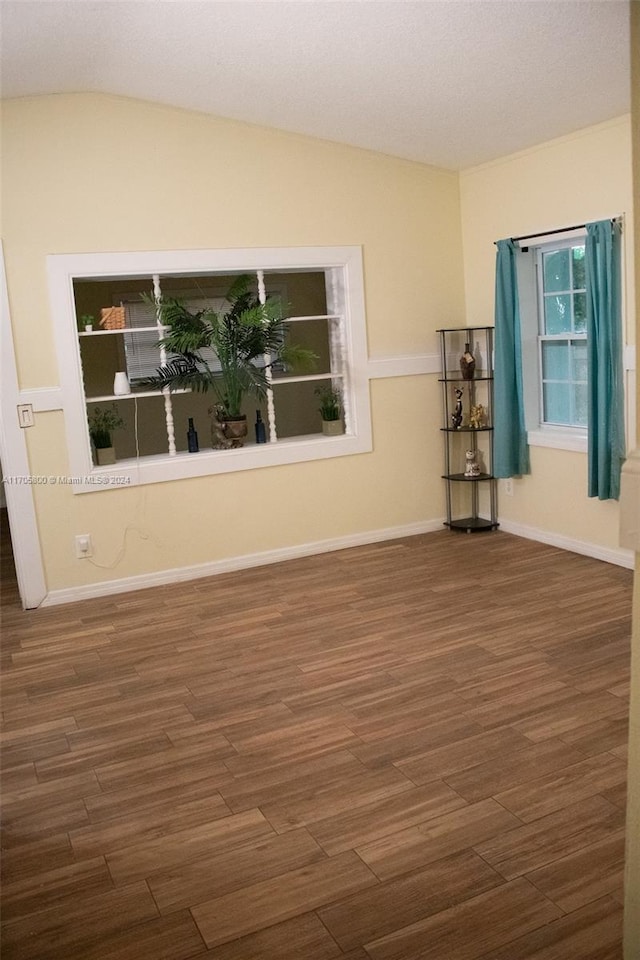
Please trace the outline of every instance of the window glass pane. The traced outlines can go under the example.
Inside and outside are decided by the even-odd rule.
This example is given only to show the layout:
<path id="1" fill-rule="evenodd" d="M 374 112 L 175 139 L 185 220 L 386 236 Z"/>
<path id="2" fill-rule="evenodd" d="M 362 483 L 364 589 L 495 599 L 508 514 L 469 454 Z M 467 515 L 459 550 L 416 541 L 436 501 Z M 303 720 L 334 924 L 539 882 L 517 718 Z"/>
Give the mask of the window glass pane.
<path id="1" fill-rule="evenodd" d="M 576 381 L 587 381 L 587 342 L 586 341 L 571 341 L 571 378 Z"/>
<path id="2" fill-rule="evenodd" d="M 567 383 L 546 383 L 543 385 L 544 393 L 544 420 L 549 423 L 566 424 L 570 424 L 570 385 Z"/>
<path id="3" fill-rule="evenodd" d="M 273 390 L 276 418 L 277 434 L 280 439 L 296 436 L 300 436 L 321 433 L 322 429 L 322 420 L 319 410 L 319 397 L 314 393 L 316 389 L 331 382 L 319 380 L 310 380 L 296 383 L 282 384 L 274 384 Z"/>
<path id="4" fill-rule="evenodd" d="M 542 250 L 542 264 L 538 274 L 539 302 L 543 314 L 540 325 L 542 333 L 555 340 L 541 338 L 540 355 L 539 388 L 542 398 L 542 418 L 545 423 L 570 426 L 585 427 L 587 423 L 587 349 L 585 245 L 582 240 L 573 244 L 554 249 L 549 246 L 546 251 Z"/>
<path id="5" fill-rule="evenodd" d="M 571 251 L 572 255 L 573 277 L 573 290 L 585 289 L 585 249 L 583 245 L 578 247 L 573 247 Z"/>
<path id="6" fill-rule="evenodd" d="M 569 379 L 569 344 L 565 341 L 555 342 L 551 341 L 547 341 L 542 343 L 542 354 L 543 376 L 544 380 L 565 380 Z"/>
<path id="7" fill-rule="evenodd" d="M 545 309 L 545 333 L 550 334 L 567 333 L 571 331 L 571 295 L 567 294 L 549 297 L 545 297 L 544 303 Z"/>
<path id="8" fill-rule="evenodd" d="M 543 255 L 544 279 L 544 291 L 547 293 L 569 290 L 570 286 L 569 248 L 558 250 Z"/>
<path id="9" fill-rule="evenodd" d="M 587 384 L 572 384 L 573 396 L 573 421 L 575 425 L 582 426 L 587 426 Z"/>
<path id="10" fill-rule="evenodd" d="M 291 368 L 279 364 L 273 371 L 273 378 L 278 379 L 279 377 L 313 373 L 318 374 L 331 372 L 331 356 L 329 334 L 329 322 L 325 319 L 296 321 L 285 325 L 285 342 L 310 350 L 316 355 L 317 359 L 312 369 L 291 367 Z"/>
<path id="11" fill-rule="evenodd" d="M 578 293 L 574 295 L 574 331 L 580 333 L 586 333 L 586 293 Z"/>
<path id="12" fill-rule="evenodd" d="M 158 345 L 159 334 L 152 331 L 123 335 L 126 363 L 126 370 L 131 384 L 133 385 L 151 376 L 155 376 L 161 363 L 160 351 Z M 149 326 L 153 321 L 149 319 Z M 127 309 L 131 306 L 127 304 Z"/>
<path id="13" fill-rule="evenodd" d="M 168 453 L 168 444 L 163 396 L 152 396 L 117 401 L 103 401 L 87 404 L 87 414 L 92 414 L 97 409 L 102 411 L 115 409 L 123 422 L 123 426 L 113 430 L 112 438 L 117 460 L 130 459 Z M 176 442 L 178 449 L 186 449 L 186 419 L 184 431 L 179 430 L 182 418 L 176 416 Z M 102 339 L 109 340 L 114 338 L 109 337 Z"/>
<path id="14" fill-rule="evenodd" d="M 286 316 L 313 316 L 326 314 L 327 306 L 324 271 L 294 272 L 287 272 L 265 271 L 265 280 L 268 290 L 276 287 L 281 293 L 281 299 L 285 306 L 284 312 Z"/>

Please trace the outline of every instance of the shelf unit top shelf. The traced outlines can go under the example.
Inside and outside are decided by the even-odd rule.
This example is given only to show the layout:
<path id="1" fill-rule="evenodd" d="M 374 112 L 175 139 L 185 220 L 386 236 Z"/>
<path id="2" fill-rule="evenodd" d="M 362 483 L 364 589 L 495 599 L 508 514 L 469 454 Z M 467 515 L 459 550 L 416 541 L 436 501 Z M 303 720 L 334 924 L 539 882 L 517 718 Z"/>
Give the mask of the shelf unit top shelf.
<path id="1" fill-rule="evenodd" d="M 495 330 L 494 326 L 473 326 L 450 328 L 439 328 L 436 332 L 441 334 L 445 334 L 449 333 L 452 334 L 476 331 L 484 331 Z"/>
<path id="2" fill-rule="evenodd" d="M 137 327 L 124 327 L 116 329 L 84 331 L 78 331 L 78 337 L 91 337 L 118 334 L 128 334 L 148 332 L 158 332 L 170 329 L 168 326 L 156 324 L 151 326 Z"/>

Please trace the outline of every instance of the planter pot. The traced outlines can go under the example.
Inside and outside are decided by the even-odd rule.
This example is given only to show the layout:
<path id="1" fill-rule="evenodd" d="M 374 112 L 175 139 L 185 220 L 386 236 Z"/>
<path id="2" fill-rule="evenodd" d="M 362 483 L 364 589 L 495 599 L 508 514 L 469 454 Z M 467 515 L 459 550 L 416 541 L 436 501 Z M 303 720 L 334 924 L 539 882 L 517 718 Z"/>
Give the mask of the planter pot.
<path id="1" fill-rule="evenodd" d="M 246 416 L 231 418 L 222 417 L 217 407 L 210 407 L 209 411 L 211 418 L 211 425 L 212 445 L 213 449 L 229 449 L 242 447 L 248 432 L 248 425 Z"/>
<path id="2" fill-rule="evenodd" d="M 116 463 L 115 450 L 113 446 L 103 448 L 96 448 L 96 454 L 97 464 L 102 466 Z"/>
<path id="3" fill-rule="evenodd" d="M 333 436 L 342 435 L 344 431 L 342 420 L 333 420 L 329 421 L 325 420 L 322 421 L 322 430 L 324 435 Z"/>

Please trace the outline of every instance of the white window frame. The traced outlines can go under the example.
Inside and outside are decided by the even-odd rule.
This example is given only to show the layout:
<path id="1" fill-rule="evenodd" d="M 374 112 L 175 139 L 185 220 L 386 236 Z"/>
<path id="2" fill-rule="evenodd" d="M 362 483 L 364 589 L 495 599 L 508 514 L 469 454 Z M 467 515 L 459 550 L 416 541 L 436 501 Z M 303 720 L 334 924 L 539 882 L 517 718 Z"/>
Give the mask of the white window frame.
<path id="1" fill-rule="evenodd" d="M 49 255 L 47 262 L 50 298 L 62 390 L 71 490 L 77 494 L 100 491 L 117 487 L 168 481 L 371 452 L 372 438 L 368 377 L 362 253 L 360 246 L 310 247 L 71 254 Z M 343 314 L 343 352 L 348 375 L 342 383 L 345 407 L 348 411 L 349 429 L 342 436 L 328 437 L 321 434 L 282 439 L 270 443 L 220 451 L 203 449 L 198 453 L 165 454 L 122 460 L 109 467 L 94 466 L 87 426 L 85 397 L 74 301 L 74 280 L 121 280 L 123 290 L 132 279 L 181 275 L 210 276 L 217 273 L 268 270 L 283 272 L 306 271 L 315 269 L 327 272 L 327 311 Z M 134 393 L 117 402 L 136 403 Z"/>
<path id="2" fill-rule="evenodd" d="M 588 445 L 588 432 L 586 427 L 551 423 L 543 421 L 543 405 L 541 339 L 577 339 L 574 334 L 554 336 L 544 335 L 544 318 L 541 301 L 542 280 L 540 276 L 542 253 L 563 247 L 579 245 L 586 241 L 586 232 L 582 230 L 572 230 L 562 237 L 545 239 L 536 243 L 522 243 L 523 247 L 528 247 L 529 259 L 525 255 L 518 259 L 518 284 L 521 320 L 525 411 L 528 441 L 529 445 L 586 453 Z"/>
<path id="3" fill-rule="evenodd" d="M 586 242 L 586 235 L 539 245 L 536 246 L 536 274 L 538 298 L 538 380 L 539 402 L 539 420 L 541 428 L 565 431 L 582 435 L 586 438 L 587 425 L 572 423 L 562 423 L 546 420 L 544 414 L 544 387 L 545 383 L 543 357 L 543 344 L 547 342 L 565 343 L 569 345 L 575 341 L 587 342 L 587 332 L 581 333 L 571 331 L 558 334 L 548 334 L 545 329 L 546 322 L 545 299 L 558 295 L 570 295 L 573 304 L 573 294 L 586 292 L 585 288 L 573 289 L 556 293 L 544 293 L 544 256 L 562 249 L 571 249 L 578 246 L 584 246 Z M 573 278 L 573 269 L 571 265 L 570 271 Z M 579 382 L 570 379 L 569 383 Z"/>

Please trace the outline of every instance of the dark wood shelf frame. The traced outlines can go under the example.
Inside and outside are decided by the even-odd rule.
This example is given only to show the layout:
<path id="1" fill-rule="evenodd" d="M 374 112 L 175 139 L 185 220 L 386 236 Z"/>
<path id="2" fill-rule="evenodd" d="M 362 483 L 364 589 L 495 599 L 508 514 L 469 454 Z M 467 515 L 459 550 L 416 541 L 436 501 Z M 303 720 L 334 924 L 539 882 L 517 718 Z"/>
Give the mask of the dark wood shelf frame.
<path id="1" fill-rule="evenodd" d="M 498 528 L 497 511 L 497 482 L 493 474 L 493 326 L 439 329 L 441 354 L 442 411 L 443 425 L 440 429 L 443 436 L 444 448 L 444 472 L 442 476 L 445 483 L 447 517 L 444 525 L 452 530 L 469 533 L 490 531 Z M 488 419 L 486 425 L 474 428 L 468 424 L 451 426 L 454 403 L 452 385 L 462 385 L 467 407 L 466 414 L 468 418 L 472 405 L 482 401 Z M 486 469 L 476 476 L 468 476 L 459 469 L 464 466 L 465 447 L 478 455 L 478 435 L 483 435 L 485 441 L 482 452 Z M 466 343 L 470 344 L 479 366 L 478 375 L 468 379 L 451 366 L 463 352 Z M 481 489 L 484 507 L 489 516 L 480 516 L 480 493 Z M 460 491 L 466 490 L 459 484 L 467 484 L 468 490 L 453 496 L 453 484 Z M 456 433 L 465 436 L 464 444 L 454 439 Z M 464 516 L 453 515 L 464 511 Z"/>

